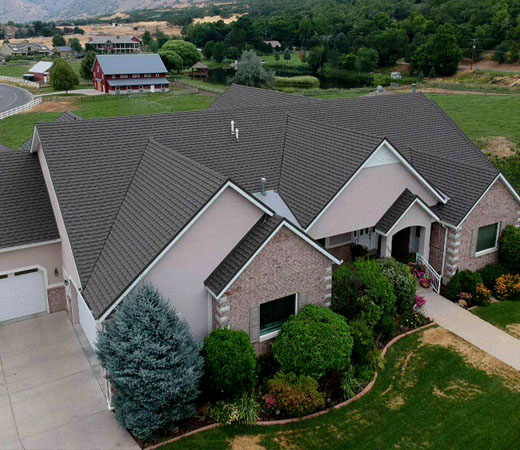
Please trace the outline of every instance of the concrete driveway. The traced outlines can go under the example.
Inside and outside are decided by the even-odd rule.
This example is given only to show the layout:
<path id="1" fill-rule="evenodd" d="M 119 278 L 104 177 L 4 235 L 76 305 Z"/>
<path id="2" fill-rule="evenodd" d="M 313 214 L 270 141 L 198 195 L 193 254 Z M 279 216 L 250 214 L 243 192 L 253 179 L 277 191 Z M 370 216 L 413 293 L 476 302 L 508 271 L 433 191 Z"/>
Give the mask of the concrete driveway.
<path id="1" fill-rule="evenodd" d="M 0 113 L 23 105 L 33 100 L 32 94 L 28 91 L 24 89 L 8 85 L 0 84 Z"/>
<path id="2" fill-rule="evenodd" d="M 74 329 L 64 311 L 34 318 L 0 327 L 0 449 L 139 449 L 129 433 L 117 424 L 114 414 L 108 410 L 100 379 L 99 364 L 81 329 Z"/>

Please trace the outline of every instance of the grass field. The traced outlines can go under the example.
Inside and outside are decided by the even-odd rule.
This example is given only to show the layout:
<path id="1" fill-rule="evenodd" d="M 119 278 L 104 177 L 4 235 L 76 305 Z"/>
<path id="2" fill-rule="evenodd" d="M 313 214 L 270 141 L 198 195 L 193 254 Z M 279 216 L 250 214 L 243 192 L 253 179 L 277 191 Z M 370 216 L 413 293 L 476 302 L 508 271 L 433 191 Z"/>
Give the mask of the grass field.
<path id="1" fill-rule="evenodd" d="M 0 65 L 0 76 L 5 76 L 19 78 L 23 78 L 23 75 L 27 73 L 34 63 L 31 62 L 26 65 L 25 64 L 15 65 Z"/>
<path id="2" fill-rule="evenodd" d="M 274 53 L 272 54 L 262 56 L 262 60 L 266 61 L 266 66 L 275 65 L 282 65 L 291 66 L 306 65 L 306 63 L 302 62 L 298 54 L 294 52 L 291 52 L 291 60 L 285 60 L 283 56 L 283 51 L 280 54 L 280 59 L 277 61 Z"/>
<path id="3" fill-rule="evenodd" d="M 213 97 L 195 94 L 188 94 L 181 90 L 173 90 L 166 94 L 157 94 L 114 98 L 106 96 L 84 97 L 55 97 L 59 101 L 44 103 L 35 111 L 10 117 L 0 121 L 0 143 L 12 148 L 16 148 L 32 136 L 34 129 L 34 125 L 38 122 L 48 122 L 53 120 L 65 110 L 71 110 L 86 119 L 127 116 L 146 114 L 165 113 L 206 109 L 213 101 Z M 37 111 L 43 109 L 47 111 Z"/>
<path id="4" fill-rule="evenodd" d="M 399 342 L 388 351 L 386 368 L 381 374 L 371 392 L 356 402 L 340 410 L 318 418 L 292 425 L 272 427 L 221 427 L 163 446 L 163 450 L 230 449 L 350 449 L 354 450 L 393 449 L 514 449 L 520 441 L 520 374 L 516 371 L 442 329 L 432 328 L 418 335 L 408 337 Z"/>
<path id="5" fill-rule="evenodd" d="M 504 301 L 499 303 L 494 303 L 484 307 L 480 307 L 471 311 L 484 320 L 502 329 L 515 337 L 520 338 L 520 302 Z"/>

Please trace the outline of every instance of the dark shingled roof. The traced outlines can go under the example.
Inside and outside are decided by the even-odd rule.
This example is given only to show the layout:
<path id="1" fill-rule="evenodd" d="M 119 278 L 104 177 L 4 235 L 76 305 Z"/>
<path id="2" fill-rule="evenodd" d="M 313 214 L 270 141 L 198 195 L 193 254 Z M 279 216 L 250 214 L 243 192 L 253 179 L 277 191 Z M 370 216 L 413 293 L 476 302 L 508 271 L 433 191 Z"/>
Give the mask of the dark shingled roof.
<path id="1" fill-rule="evenodd" d="M 249 192 L 259 192 L 261 177 L 267 177 L 267 190 L 279 190 L 281 196 L 301 223 L 308 225 L 385 137 L 429 182 L 451 198 L 446 205 L 437 205 L 433 210 L 446 222 L 457 225 L 499 173 L 481 152 L 433 101 L 420 94 L 381 96 L 325 101 L 241 86 L 232 86 L 206 111 L 119 118 L 37 124 L 37 132 L 46 158 L 65 223 L 87 302 L 98 315 L 129 283 L 131 278 L 150 263 L 166 239 L 174 236 L 177 229 L 214 190 L 221 180 L 232 179 Z M 189 175 L 194 183 L 201 184 L 193 191 L 194 205 L 187 201 L 173 203 L 170 209 L 151 208 L 148 197 L 139 197 L 134 178 L 138 177 L 149 197 L 163 189 L 162 177 L 183 171 L 190 173 L 190 165 L 200 172 L 208 171 L 207 181 Z M 132 222 L 129 210 L 137 214 L 141 209 L 159 217 L 159 222 L 173 221 L 178 224 L 166 233 L 142 222 Z M 239 141 L 230 131 L 231 119 L 240 130 Z M 116 255 L 123 256 L 120 261 L 133 261 L 128 268 L 116 264 Z M 140 242 L 153 242 L 142 252 Z M 162 164 L 153 163 L 155 151 Z M 140 175 L 148 167 L 147 178 Z"/>
<path id="2" fill-rule="evenodd" d="M 410 206 L 416 200 L 420 198 L 407 189 L 405 189 L 401 195 L 397 199 L 390 207 L 376 225 L 376 230 L 377 230 L 385 234 L 395 225 Z"/>
<path id="3" fill-rule="evenodd" d="M 152 140 L 144 148 L 138 162 L 131 175 L 131 181 L 125 192 L 107 236 L 89 277 L 84 286 L 84 296 L 95 317 L 99 318 L 119 295 L 125 290 L 144 269 L 174 238 L 227 181 L 224 177 L 165 147 Z"/>
<path id="4" fill-rule="evenodd" d="M 249 260 L 260 247 L 272 234 L 284 219 L 276 215 L 272 216 L 264 215 L 252 228 L 227 256 L 219 265 L 208 277 L 204 283 L 217 297 L 227 285 Z"/>
<path id="5" fill-rule="evenodd" d="M 0 190 L 2 194 L 2 200 L 0 204 L 0 216 L 1 220 L 0 233 L 0 248 L 8 248 L 60 239 L 52 208 L 37 155 L 10 149 L 3 147 L 0 151 Z"/>

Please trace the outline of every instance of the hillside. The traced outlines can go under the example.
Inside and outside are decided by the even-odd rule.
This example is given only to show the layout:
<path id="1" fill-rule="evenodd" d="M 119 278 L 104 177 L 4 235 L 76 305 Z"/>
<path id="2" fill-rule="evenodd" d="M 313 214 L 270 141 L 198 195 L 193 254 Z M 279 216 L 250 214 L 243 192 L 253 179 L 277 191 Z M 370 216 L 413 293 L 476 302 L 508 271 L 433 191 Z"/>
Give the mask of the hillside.
<path id="1" fill-rule="evenodd" d="M 138 9 L 146 9 L 179 7 L 186 3 L 190 3 L 190 0 L 105 0 L 101 2 L 98 0 L 65 0 L 58 2 L 54 0 L 2 0 L 0 3 L 0 23 L 4 23 L 10 20 L 17 22 L 27 22 L 35 20 L 53 20 L 63 18 L 76 18 L 116 12 L 123 12 Z"/>

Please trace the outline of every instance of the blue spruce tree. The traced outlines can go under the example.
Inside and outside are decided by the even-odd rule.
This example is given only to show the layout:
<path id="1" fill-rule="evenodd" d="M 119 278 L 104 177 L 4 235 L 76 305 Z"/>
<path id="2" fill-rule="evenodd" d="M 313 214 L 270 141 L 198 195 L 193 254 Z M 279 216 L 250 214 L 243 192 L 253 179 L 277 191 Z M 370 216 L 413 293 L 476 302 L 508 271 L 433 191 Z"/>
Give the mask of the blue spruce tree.
<path id="1" fill-rule="evenodd" d="M 176 421 L 193 416 L 195 412 L 194 402 L 199 394 L 198 388 L 202 370 L 203 360 L 199 353 L 199 346 L 192 336 L 187 324 L 161 296 L 153 286 L 144 283 L 121 304 L 111 321 L 107 323 L 105 330 L 99 333 L 97 355 L 114 388 L 114 403 L 116 416 L 121 425 L 126 428 L 139 438 L 146 439 Z"/>

